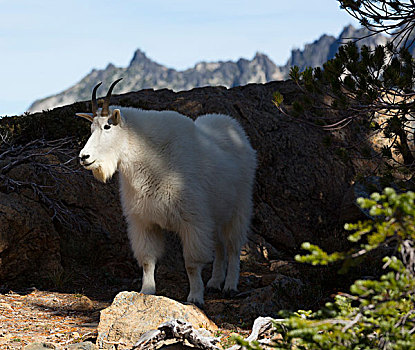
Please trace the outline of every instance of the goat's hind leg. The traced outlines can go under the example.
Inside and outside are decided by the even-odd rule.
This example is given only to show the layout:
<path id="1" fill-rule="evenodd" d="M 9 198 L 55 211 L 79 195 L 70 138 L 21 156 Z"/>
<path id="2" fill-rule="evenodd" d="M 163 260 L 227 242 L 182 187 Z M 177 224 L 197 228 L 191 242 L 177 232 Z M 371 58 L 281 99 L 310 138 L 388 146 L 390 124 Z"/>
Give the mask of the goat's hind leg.
<path id="1" fill-rule="evenodd" d="M 238 285 L 240 269 L 240 255 L 241 249 L 233 245 L 232 244 L 230 248 L 228 245 L 228 265 L 226 277 L 225 282 L 223 289 L 224 293 L 231 296 L 238 292 Z"/>
<path id="2" fill-rule="evenodd" d="M 242 247 L 246 240 L 249 220 L 246 218 L 250 216 L 235 216 L 230 225 L 229 225 L 224 229 L 224 233 L 227 256 L 228 261 L 226 278 L 223 290 L 226 295 L 235 295 L 238 291 L 238 286 L 240 270 L 240 255 Z"/>
<path id="3" fill-rule="evenodd" d="M 161 257 L 164 249 L 164 235 L 162 229 L 156 225 L 143 225 L 138 221 L 134 221 L 129 218 L 129 223 L 128 234 L 134 255 L 138 262 L 143 268 L 143 274 L 141 291 L 139 292 L 146 294 L 155 294 L 156 289 L 154 273 L 157 260 Z"/>
<path id="4" fill-rule="evenodd" d="M 210 234 L 212 231 L 206 227 L 202 228 L 198 227 L 189 227 L 180 232 L 183 245 L 183 254 L 185 262 L 185 265 L 189 280 L 190 290 L 187 301 L 195 304 L 200 307 L 204 305 L 204 286 L 201 274 L 204 265 L 212 260 L 212 248 L 213 242 Z"/>
<path id="5" fill-rule="evenodd" d="M 221 238 L 218 237 L 215 243 L 215 257 L 212 270 L 212 275 L 210 279 L 207 284 L 207 288 L 211 290 L 221 290 L 226 276 L 226 254 L 225 247 L 224 243 Z"/>

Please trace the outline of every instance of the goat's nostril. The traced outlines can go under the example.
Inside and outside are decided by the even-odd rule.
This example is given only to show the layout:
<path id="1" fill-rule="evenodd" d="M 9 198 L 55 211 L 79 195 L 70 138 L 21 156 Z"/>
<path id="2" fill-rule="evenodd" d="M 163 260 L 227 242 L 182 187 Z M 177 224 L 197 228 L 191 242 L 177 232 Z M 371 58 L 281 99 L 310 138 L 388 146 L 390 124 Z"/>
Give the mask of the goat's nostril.
<path id="1" fill-rule="evenodd" d="M 89 158 L 91 156 L 89 155 L 83 155 L 79 157 L 81 161 L 83 161 Z"/>

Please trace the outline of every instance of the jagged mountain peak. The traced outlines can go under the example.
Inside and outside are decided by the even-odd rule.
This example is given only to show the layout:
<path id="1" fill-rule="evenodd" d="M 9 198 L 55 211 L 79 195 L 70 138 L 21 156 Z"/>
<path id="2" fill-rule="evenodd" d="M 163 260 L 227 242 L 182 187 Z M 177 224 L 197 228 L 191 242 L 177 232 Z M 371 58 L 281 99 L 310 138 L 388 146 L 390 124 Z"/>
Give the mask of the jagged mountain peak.
<path id="1" fill-rule="evenodd" d="M 363 29 L 361 28 L 356 28 L 352 25 L 350 24 L 346 26 L 345 26 L 339 36 L 341 38 L 343 38 L 354 39 L 356 34 L 357 33 Z"/>
<path id="2" fill-rule="evenodd" d="M 268 56 L 264 53 L 258 51 L 255 53 L 254 60 L 257 59 L 263 59 L 270 60 Z"/>
<path id="3" fill-rule="evenodd" d="M 144 62 L 152 62 L 152 60 L 147 57 L 144 51 L 137 49 L 134 53 L 129 65 L 132 66 L 137 64 L 141 64 Z"/>
<path id="4" fill-rule="evenodd" d="M 275 65 L 275 64 L 265 53 L 257 52 L 256 52 L 254 57 L 252 61 L 255 62 L 257 62 L 269 65 Z"/>

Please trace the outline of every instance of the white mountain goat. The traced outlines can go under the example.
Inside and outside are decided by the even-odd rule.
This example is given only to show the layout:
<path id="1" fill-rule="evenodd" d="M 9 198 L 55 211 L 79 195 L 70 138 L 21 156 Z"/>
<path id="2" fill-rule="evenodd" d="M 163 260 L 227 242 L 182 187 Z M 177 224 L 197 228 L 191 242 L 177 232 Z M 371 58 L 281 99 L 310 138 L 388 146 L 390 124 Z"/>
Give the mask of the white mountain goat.
<path id="1" fill-rule="evenodd" d="M 224 281 L 223 292 L 237 291 L 241 247 L 245 242 L 252 212 L 252 193 L 256 164 L 256 153 L 252 148 L 245 133 L 237 121 L 226 115 L 212 114 L 202 116 L 194 120 L 173 111 L 150 111 L 118 106 L 109 106 L 112 90 L 119 79 L 112 84 L 105 98 L 102 109 L 98 109 L 96 92 L 101 83 L 95 86 L 92 95 L 92 113 L 76 113 L 91 122 L 91 136 L 79 155 L 80 163 L 99 180 L 105 183 L 118 169 L 120 174 L 120 190 L 122 206 L 128 225 L 128 236 L 136 259 L 143 268 L 142 293 L 155 294 L 155 283 L 154 274 L 156 262 L 163 253 L 163 230 L 175 231 L 181 238 L 186 269 L 191 287 L 187 300 L 202 306 L 204 289 L 201 273 L 204 264 L 210 261 L 215 251 L 212 275 L 207 284 L 207 288 L 220 289 Z"/>

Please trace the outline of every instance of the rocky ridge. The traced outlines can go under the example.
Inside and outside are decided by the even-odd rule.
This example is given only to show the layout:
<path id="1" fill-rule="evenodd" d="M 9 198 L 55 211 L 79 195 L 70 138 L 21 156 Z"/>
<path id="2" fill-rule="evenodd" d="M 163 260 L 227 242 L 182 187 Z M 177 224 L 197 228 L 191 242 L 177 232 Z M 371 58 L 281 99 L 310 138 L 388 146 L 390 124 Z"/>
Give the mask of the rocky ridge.
<path id="1" fill-rule="evenodd" d="M 188 90 L 195 87 L 212 86 L 224 86 L 228 88 L 254 83 L 264 83 L 276 80 L 282 80 L 288 78 L 290 66 L 297 65 L 302 70 L 308 66 L 320 66 L 334 56 L 341 44 L 353 39 L 363 37 L 368 34 L 366 29 L 356 29 L 351 25 L 344 28 L 339 37 L 324 35 L 317 40 L 310 44 L 306 44 L 303 50 L 297 49 L 293 50 L 290 57 L 284 66 L 278 66 L 266 55 L 262 53 L 256 53 L 252 60 L 242 58 L 235 62 L 231 61 L 221 62 L 199 62 L 192 68 L 180 71 L 160 65 L 149 58 L 139 49 L 135 52 L 128 67 L 117 67 L 110 63 L 104 70 L 93 70 L 78 83 L 62 92 L 57 94 L 34 102 L 27 110 L 31 112 L 41 111 L 83 100 L 89 99 L 91 91 L 97 82 L 101 81 L 107 86 L 113 81 L 121 77 L 125 78 L 117 87 L 121 93 L 150 88 L 157 89 L 168 88 L 175 91 Z M 371 47 L 385 43 L 387 39 L 381 34 L 359 41 L 358 45 L 367 45 Z"/>
<path id="2" fill-rule="evenodd" d="M 330 35 L 323 35 L 317 40 L 312 43 L 305 45 L 304 50 L 296 49 L 292 50 L 291 56 L 282 70 L 288 72 L 290 67 L 295 65 L 300 68 L 301 71 L 308 67 L 314 67 L 321 66 L 330 59 L 334 57 L 340 46 L 350 41 L 358 38 L 364 38 L 358 41 L 357 43 L 358 47 L 365 45 L 372 48 L 378 45 L 385 45 L 387 42 L 387 38 L 382 35 L 377 35 L 365 38 L 369 33 L 369 31 L 365 28 L 356 29 L 351 25 L 345 27 L 337 38 Z"/>
<path id="3" fill-rule="evenodd" d="M 157 89 L 168 88 L 176 91 L 187 90 L 196 87 L 222 85 L 228 87 L 243 85 L 250 83 L 262 83 L 274 80 L 282 80 L 286 75 L 265 55 L 258 52 L 252 60 L 241 59 L 236 62 L 229 61 L 225 62 L 203 62 L 196 64 L 193 68 L 181 71 L 166 67 L 155 62 L 146 56 L 139 48 L 134 54 L 127 68 L 116 67 L 110 63 L 104 70 L 93 70 L 84 78 L 80 82 L 59 94 L 36 101 L 29 107 L 28 111 L 32 112 L 50 109 L 72 103 L 76 101 L 89 99 L 91 91 L 98 81 L 103 81 L 104 85 L 123 76 L 123 81 L 119 85 L 121 93 L 150 88 Z"/>

